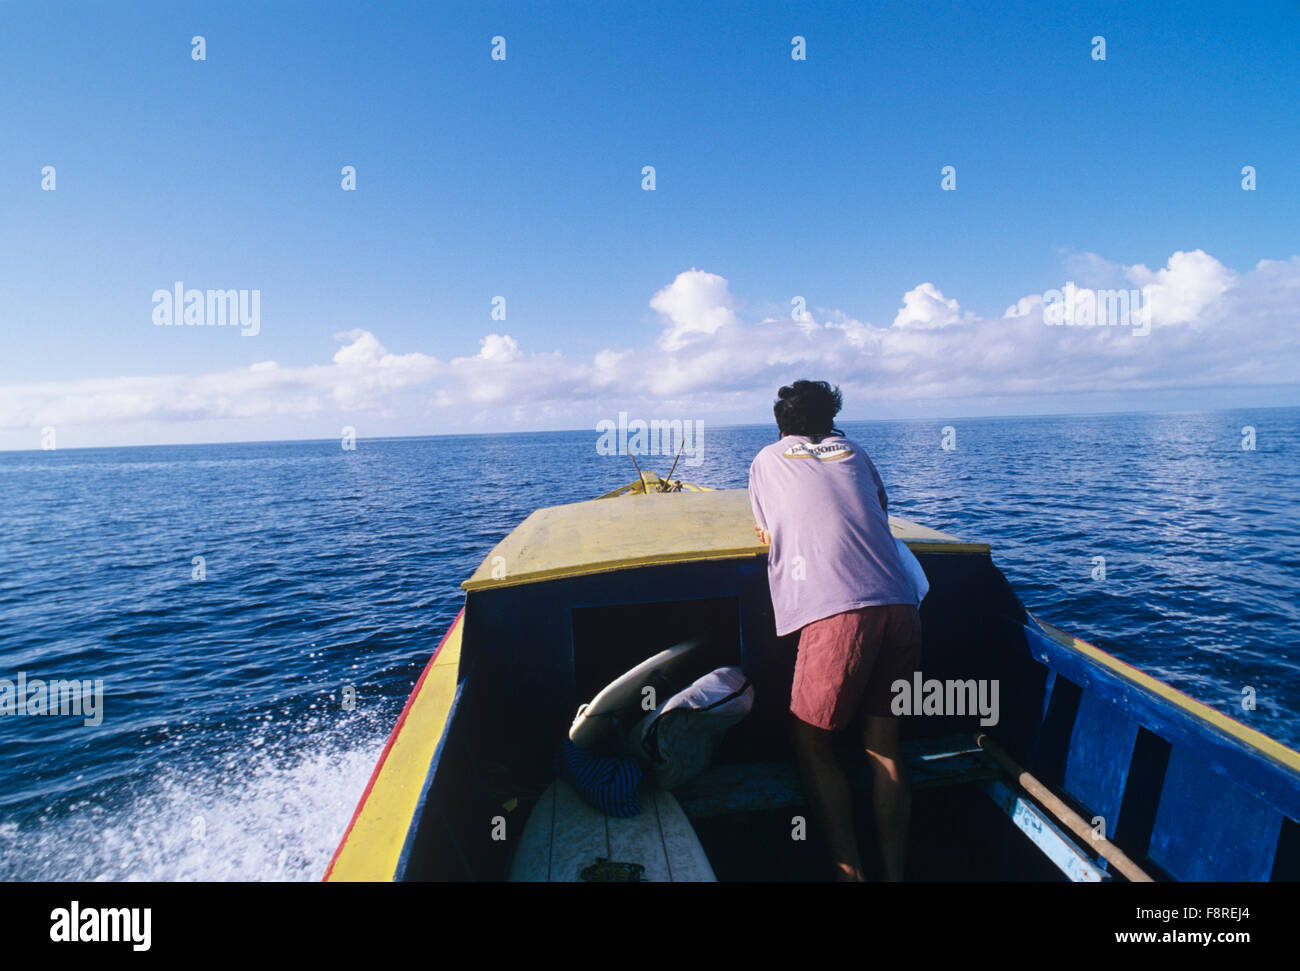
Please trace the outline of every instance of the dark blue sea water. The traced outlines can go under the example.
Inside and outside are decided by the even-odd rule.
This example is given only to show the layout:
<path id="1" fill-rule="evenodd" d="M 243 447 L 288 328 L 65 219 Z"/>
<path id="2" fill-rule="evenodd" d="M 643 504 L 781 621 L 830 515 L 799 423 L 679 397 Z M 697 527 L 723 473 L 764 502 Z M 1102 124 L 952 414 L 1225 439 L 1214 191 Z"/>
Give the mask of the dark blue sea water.
<path id="1" fill-rule="evenodd" d="M 104 719 L 93 728 L 74 717 L 0 716 L 0 879 L 319 879 L 402 704 L 462 599 L 459 583 L 505 533 L 537 506 L 590 498 L 634 478 L 627 457 L 599 455 L 595 431 L 366 441 L 345 452 L 337 441 L 0 453 L 0 677 L 103 679 Z M 892 513 L 993 545 L 994 556 L 1031 610 L 1293 747 L 1300 743 L 1299 580 L 1300 409 L 1245 412 L 844 424 L 868 450 L 887 481 Z M 703 462 L 676 474 L 706 485 L 743 488 L 752 455 L 775 436 L 772 428 L 705 428 Z M 1239 701 L 1246 684 L 1257 691 L 1257 710 L 1244 712 Z M 956 429 L 956 450 L 941 449 L 944 424 Z M 1242 427 L 1256 428 L 1256 449 L 1242 449 Z M 1105 581 L 1093 579 L 1097 556 L 1105 557 Z M 194 579 L 194 557 L 203 557 L 206 578 Z M 353 711 L 342 706 L 347 687 L 357 692 Z M 669 459 L 641 460 L 663 474 Z"/>

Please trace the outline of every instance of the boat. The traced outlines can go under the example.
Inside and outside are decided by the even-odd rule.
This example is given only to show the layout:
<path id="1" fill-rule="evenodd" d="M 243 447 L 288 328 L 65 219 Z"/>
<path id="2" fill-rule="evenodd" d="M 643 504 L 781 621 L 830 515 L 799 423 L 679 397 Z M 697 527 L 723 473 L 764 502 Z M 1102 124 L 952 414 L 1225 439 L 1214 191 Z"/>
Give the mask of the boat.
<path id="1" fill-rule="evenodd" d="M 465 599 L 407 700 L 323 879 L 333 881 L 505 881 L 529 814 L 556 780 L 555 753 L 580 705 L 637 662 L 689 637 L 706 637 L 702 665 L 740 665 L 755 686 L 752 714 L 728 733 L 709 769 L 673 791 L 720 882 L 826 880 L 830 860 L 816 835 L 799 830 L 806 808 L 789 741 L 788 701 L 795 641 L 776 636 L 766 575 L 766 548 L 756 540 L 747 491 L 709 488 L 638 471 L 638 480 L 596 499 L 538 509 L 501 541 L 463 584 Z M 1300 879 L 1300 753 L 1029 613 L 994 562 L 990 548 L 891 515 L 891 529 L 919 559 L 931 587 L 922 606 L 924 687 L 935 681 L 943 693 L 935 712 L 905 718 L 903 748 L 914 792 L 906 879 L 926 881 L 1286 881 Z M 870 828 L 870 776 L 863 754 L 846 739 L 840 755 L 852 787 L 867 876 L 879 873 Z M 973 686 L 997 685 L 995 712 L 976 710 Z"/>

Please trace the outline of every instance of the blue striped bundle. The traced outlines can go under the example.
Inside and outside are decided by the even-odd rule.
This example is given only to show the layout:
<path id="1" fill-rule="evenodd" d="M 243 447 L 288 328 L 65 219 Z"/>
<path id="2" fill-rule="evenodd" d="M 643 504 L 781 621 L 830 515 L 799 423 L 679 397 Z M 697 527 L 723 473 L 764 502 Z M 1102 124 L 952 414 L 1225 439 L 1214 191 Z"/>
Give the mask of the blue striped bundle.
<path id="1" fill-rule="evenodd" d="M 556 752 L 555 767 L 560 776 L 572 785 L 591 804 L 611 816 L 625 818 L 636 816 L 639 812 L 639 788 L 643 773 L 639 762 L 630 756 L 614 757 L 603 756 L 577 746 L 567 738 Z"/>

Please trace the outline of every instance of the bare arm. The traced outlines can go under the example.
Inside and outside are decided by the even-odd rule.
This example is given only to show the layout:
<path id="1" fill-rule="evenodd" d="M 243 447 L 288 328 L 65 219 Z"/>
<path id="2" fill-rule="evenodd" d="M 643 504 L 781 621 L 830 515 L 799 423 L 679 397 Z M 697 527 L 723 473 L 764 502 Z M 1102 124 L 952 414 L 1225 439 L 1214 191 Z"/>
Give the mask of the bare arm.
<path id="1" fill-rule="evenodd" d="M 878 471 L 872 462 L 867 457 L 867 463 L 877 488 L 877 495 L 881 508 L 888 515 L 888 499 L 886 491 Z"/>
<path id="2" fill-rule="evenodd" d="M 766 545 L 771 545 L 771 536 L 766 527 L 767 523 L 757 493 L 752 466 L 748 489 L 751 502 L 751 506 L 755 519 L 755 529 L 758 540 Z"/>

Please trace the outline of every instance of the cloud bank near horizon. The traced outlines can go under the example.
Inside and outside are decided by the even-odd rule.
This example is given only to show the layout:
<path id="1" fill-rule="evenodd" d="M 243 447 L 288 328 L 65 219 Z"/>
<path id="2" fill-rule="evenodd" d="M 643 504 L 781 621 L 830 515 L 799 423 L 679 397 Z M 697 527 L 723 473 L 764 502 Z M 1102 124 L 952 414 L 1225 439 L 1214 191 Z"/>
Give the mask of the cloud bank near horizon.
<path id="1" fill-rule="evenodd" d="M 336 333 L 337 349 L 328 363 L 286 368 L 271 360 L 217 373 L 31 383 L 0 387 L 0 429 L 253 419 L 345 419 L 362 414 L 419 420 L 454 408 L 513 421 L 589 416 L 591 409 L 621 402 L 704 414 L 760 405 L 765 412 L 775 388 L 797 377 L 822 377 L 840 385 L 855 404 L 1103 392 L 1126 394 L 1164 390 L 1289 385 L 1300 383 L 1300 349 L 1294 334 L 1300 302 L 1300 256 L 1261 262 L 1239 274 L 1200 249 L 1175 252 L 1161 269 L 1114 264 L 1093 253 L 1070 256 L 1065 267 L 1081 288 L 1144 288 L 1150 313 L 1150 334 L 1119 326 L 1048 326 L 1042 293 L 1019 297 L 998 317 L 981 317 L 927 280 L 905 293 L 892 323 L 879 326 L 826 307 L 747 323 L 725 277 L 698 269 L 684 271 L 649 299 L 660 331 L 641 346 L 608 347 L 590 356 L 528 351 L 507 333 L 485 334 L 476 355 L 443 359 L 418 351 L 393 353 L 370 328 Z"/>

